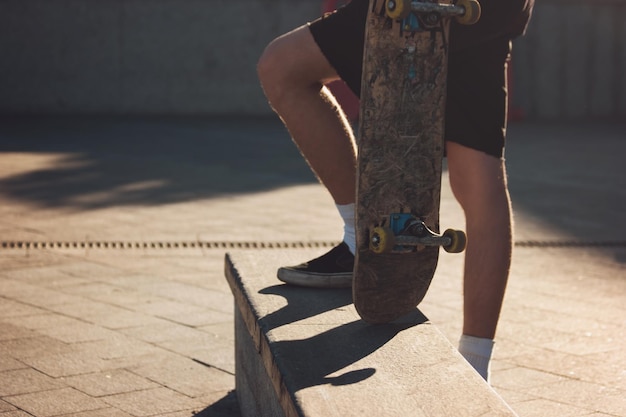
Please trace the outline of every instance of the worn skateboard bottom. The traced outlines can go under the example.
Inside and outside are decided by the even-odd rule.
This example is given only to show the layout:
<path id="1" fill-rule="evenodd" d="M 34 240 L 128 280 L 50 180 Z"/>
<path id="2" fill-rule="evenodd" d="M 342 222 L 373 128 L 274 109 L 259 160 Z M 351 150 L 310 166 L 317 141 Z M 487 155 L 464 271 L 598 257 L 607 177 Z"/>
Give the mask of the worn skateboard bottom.
<path id="1" fill-rule="evenodd" d="M 417 305 L 422 301 L 427 291 L 437 264 L 439 247 L 426 247 L 421 250 L 407 253 L 391 253 L 375 254 L 368 250 L 361 251 L 358 256 L 359 260 L 356 266 L 353 285 L 353 301 L 359 315 L 368 323 L 375 324 L 391 322 L 415 310 Z"/>

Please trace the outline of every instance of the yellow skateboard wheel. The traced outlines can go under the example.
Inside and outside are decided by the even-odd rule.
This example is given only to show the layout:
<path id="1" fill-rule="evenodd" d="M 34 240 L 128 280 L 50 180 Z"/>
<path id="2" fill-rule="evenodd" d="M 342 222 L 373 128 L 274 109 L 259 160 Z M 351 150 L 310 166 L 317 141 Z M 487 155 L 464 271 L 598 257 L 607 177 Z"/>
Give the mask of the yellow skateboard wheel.
<path id="1" fill-rule="evenodd" d="M 371 251 L 378 254 L 387 253 L 391 252 L 395 245 L 395 236 L 393 232 L 390 228 L 386 227 L 376 227 L 371 230 L 370 235 L 370 244 L 369 246 Z"/>
<path id="2" fill-rule="evenodd" d="M 466 25 L 471 25 L 477 23 L 480 18 L 481 14 L 481 8 L 480 3 L 476 0 L 458 0 L 456 5 L 464 8 L 466 12 L 462 15 L 456 17 L 456 21 L 461 24 Z"/>
<path id="3" fill-rule="evenodd" d="M 387 0 L 385 4 L 385 8 L 387 16 L 392 19 L 397 20 L 401 20 L 405 18 L 410 14 L 411 8 L 411 0 Z"/>
<path id="4" fill-rule="evenodd" d="M 451 229 L 447 229 L 442 235 L 451 239 L 450 245 L 444 246 L 444 250 L 449 253 L 459 253 L 464 251 L 467 243 L 467 239 L 466 235 L 463 231 Z"/>

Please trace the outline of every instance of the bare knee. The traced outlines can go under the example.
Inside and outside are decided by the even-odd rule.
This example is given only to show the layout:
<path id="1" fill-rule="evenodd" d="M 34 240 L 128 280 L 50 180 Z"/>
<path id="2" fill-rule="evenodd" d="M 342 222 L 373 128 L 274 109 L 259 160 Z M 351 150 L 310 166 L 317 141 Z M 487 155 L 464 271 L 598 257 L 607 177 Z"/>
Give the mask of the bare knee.
<path id="1" fill-rule="evenodd" d="M 267 97 L 270 102 L 274 101 L 278 97 L 282 87 L 284 87 L 288 75 L 285 63 L 289 54 L 287 50 L 282 44 L 281 38 L 277 38 L 268 45 L 260 57 L 257 64 L 257 73 L 262 87 Z"/>
<path id="2" fill-rule="evenodd" d="M 327 61 L 314 40 L 307 26 L 303 26 L 272 41 L 263 52 L 257 64 L 257 71 L 260 82 L 269 101 L 275 106 L 281 102 L 285 95 L 304 89 L 320 90 L 324 83 L 337 78 L 336 72 Z"/>
<path id="3" fill-rule="evenodd" d="M 454 195 L 466 213 L 488 213 L 498 207 L 502 209 L 508 207 L 509 201 L 504 161 L 476 150 L 470 149 L 454 143 L 449 143 L 447 147 L 450 184 Z"/>

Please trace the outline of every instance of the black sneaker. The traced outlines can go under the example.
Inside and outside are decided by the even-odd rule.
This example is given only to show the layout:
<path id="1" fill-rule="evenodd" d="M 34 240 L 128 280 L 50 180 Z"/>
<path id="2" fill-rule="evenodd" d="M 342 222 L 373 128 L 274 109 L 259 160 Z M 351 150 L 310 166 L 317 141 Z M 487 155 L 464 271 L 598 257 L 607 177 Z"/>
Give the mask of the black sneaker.
<path id="1" fill-rule="evenodd" d="M 354 263 L 354 256 L 350 251 L 346 243 L 344 241 L 327 253 L 317 258 L 297 266 L 283 267 L 278 270 L 278 279 L 286 283 L 299 286 L 321 288 L 350 288 L 352 284 L 352 279 Z"/>

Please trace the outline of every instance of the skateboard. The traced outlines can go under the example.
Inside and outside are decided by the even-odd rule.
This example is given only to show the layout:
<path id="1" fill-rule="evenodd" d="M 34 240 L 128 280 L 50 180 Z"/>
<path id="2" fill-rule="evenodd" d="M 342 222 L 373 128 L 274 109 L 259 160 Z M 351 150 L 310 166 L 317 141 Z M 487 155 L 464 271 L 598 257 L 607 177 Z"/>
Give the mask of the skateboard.
<path id="1" fill-rule="evenodd" d="M 362 319 L 372 324 L 390 322 L 414 310 L 426 294 L 437 265 L 440 246 L 449 252 L 457 253 L 465 250 L 466 238 L 464 231 L 449 229 L 439 235 L 439 212 L 442 162 L 444 150 L 444 126 L 447 68 L 448 33 L 451 18 L 462 24 L 474 24 L 480 16 L 480 4 L 475 0 L 459 0 L 456 4 L 403 0 L 370 0 L 366 29 L 362 80 L 358 142 L 356 223 L 357 227 L 357 243 L 353 287 L 353 302 Z"/>

